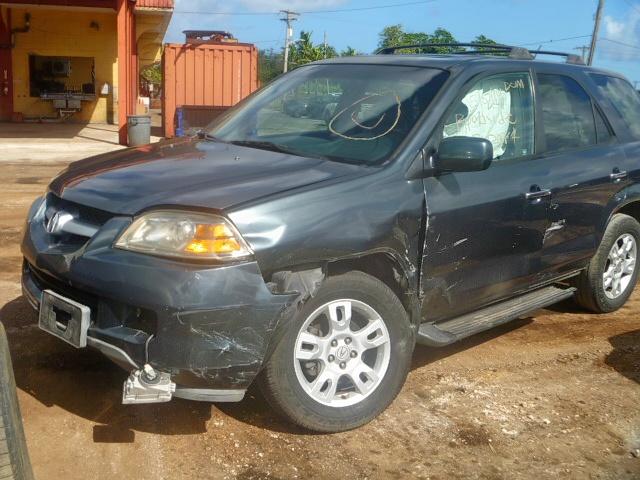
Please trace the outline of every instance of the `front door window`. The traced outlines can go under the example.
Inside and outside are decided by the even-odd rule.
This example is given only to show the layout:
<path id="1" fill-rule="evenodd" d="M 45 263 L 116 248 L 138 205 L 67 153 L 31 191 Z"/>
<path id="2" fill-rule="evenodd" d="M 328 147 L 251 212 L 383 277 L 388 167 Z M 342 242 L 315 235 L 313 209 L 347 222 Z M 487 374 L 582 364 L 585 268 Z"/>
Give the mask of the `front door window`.
<path id="1" fill-rule="evenodd" d="M 534 114 L 530 76 L 526 73 L 506 73 L 485 78 L 479 81 L 466 93 L 464 97 L 453 105 L 445 121 L 442 133 L 443 138 L 458 136 L 463 136 L 487 139 L 493 144 L 494 160 L 504 160 L 532 155 L 534 150 Z"/>

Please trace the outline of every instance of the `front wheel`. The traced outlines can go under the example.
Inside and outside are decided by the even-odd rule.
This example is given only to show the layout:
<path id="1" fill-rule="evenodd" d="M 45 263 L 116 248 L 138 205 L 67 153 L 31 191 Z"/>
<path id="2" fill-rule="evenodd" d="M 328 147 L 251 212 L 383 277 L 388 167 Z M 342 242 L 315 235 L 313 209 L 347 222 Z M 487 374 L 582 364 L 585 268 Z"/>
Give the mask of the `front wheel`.
<path id="1" fill-rule="evenodd" d="M 613 312 L 623 306 L 633 291 L 638 278 L 637 259 L 640 237 L 640 224 L 632 217 L 622 214 L 615 214 L 608 225 L 599 248 L 587 268 L 575 281 L 575 285 L 578 289 L 575 299 L 578 304 L 587 309 L 599 313 Z"/>
<path id="2" fill-rule="evenodd" d="M 308 301 L 292 321 L 290 327 L 278 343 L 261 376 L 261 386 L 266 397 L 275 408 L 300 426 L 316 431 L 329 432 L 345 431 L 367 423 L 382 412 L 393 400 L 401 389 L 407 374 L 414 345 L 414 338 L 406 311 L 396 295 L 382 282 L 362 272 L 350 272 L 326 280 L 315 297 Z"/>

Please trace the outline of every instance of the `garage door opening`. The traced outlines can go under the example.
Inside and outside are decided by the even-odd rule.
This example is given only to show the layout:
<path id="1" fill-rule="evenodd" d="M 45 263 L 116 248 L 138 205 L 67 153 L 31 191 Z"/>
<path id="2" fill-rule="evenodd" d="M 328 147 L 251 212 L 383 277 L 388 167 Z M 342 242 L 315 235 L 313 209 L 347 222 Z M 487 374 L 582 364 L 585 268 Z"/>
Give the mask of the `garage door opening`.
<path id="1" fill-rule="evenodd" d="M 93 102 L 96 98 L 95 65 L 95 59 L 91 57 L 73 57 L 51 56 L 29 55 L 29 79 L 30 97 L 52 102 L 53 107 L 58 113 L 57 119 L 64 119 L 82 110 L 83 102 Z"/>

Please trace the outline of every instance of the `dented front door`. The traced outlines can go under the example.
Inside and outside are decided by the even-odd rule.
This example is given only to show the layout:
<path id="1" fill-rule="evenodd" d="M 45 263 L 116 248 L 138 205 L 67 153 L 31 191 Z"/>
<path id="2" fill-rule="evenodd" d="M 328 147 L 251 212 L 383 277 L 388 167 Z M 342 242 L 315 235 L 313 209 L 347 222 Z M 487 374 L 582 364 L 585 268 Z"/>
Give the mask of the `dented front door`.
<path id="1" fill-rule="evenodd" d="M 543 189 L 538 185 L 546 174 L 532 167 L 527 160 L 511 164 L 495 164 L 486 171 L 450 174 L 425 179 L 428 222 L 423 263 L 422 285 L 425 296 L 423 318 L 434 321 L 458 315 L 511 295 L 534 282 L 541 267 L 539 260 L 542 249 L 544 234 L 548 227 L 549 197 L 526 195 Z"/>
<path id="2" fill-rule="evenodd" d="M 537 168 L 534 160 L 536 144 L 532 77 L 529 71 L 506 71 L 473 78 L 448 109 L 432 142 L 432 153 L 436 156 L 438 139 L 456 136 L 484 138 L 493 144 L 494 159 L 488 170 L 477 172 L 440 173 L 424 180 L 427 224 L 421 285 L 425 300 L 423 304 L 423 319 L 434 321 L 464 313 L 518 292 L 534 281 L 539 269 L 543 238 L 549 222 L 550 193 L 542 182 L 548 177 L 548 172 Z"/>

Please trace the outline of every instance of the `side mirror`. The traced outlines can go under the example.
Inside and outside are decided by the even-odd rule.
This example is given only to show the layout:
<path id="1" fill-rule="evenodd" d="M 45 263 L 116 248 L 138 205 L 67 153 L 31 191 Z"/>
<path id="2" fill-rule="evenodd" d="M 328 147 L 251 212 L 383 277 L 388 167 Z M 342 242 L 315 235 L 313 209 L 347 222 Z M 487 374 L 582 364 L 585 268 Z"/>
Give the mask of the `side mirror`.
<path id="1" fill-rule="evenodd" d="M 443 139 L 440 143 L 435 159 L 435 167 L 438 172 L 466 172 L 486 170 L 491 164 L 493 157 L 493 148 L 490 141 L 483 138 L 457 136 Z"/>

